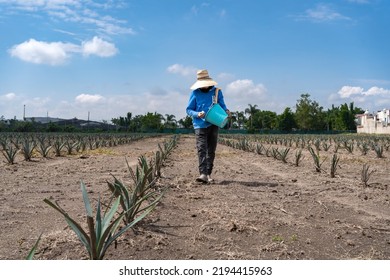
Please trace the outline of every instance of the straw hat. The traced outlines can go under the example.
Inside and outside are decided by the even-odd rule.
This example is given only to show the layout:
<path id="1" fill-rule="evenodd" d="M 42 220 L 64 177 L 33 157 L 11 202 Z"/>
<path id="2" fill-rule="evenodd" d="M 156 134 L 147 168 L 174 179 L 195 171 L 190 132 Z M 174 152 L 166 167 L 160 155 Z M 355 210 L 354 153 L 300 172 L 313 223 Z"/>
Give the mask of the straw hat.
<path id="1" fill-rule="evenodd" d="M 217 85 L 217 81 L 216 83 L 212 78 L 210 78 L 207 70 L 199 70 L 197 73 L 197 80 L 191 87 L 192 90 L 198 89 L 199 88 L 212 86 Z"/>

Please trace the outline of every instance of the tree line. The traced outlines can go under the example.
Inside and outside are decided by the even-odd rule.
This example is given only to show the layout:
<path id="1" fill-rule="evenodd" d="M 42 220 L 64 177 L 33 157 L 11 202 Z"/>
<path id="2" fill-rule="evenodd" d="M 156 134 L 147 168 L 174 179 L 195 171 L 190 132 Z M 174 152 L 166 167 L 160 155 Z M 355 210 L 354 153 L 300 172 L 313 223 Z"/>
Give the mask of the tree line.
<path id="1" fill-rule="evenodd" d="M 295 113 L 289 106 L 279 115 L 275 112 L 259 109 L 257 105 L 248 104 L 248 108 L 243 111 L 232 112 L 232 116 L 226 128 L 229 129 L 242 129 L 251 132 L 270 130 L 276 130 L 284 132 L 290 132 L 294 130 L 305 131 L 352 131 L 356 130 L 355 115 L 364 112 L 362 109 L 354 106 L 353 102 L 349 104 L 343 104 L 338 107 L 333 106 L 326 110 L 315 101 L 311 99 L 308 93 L 301 95 L 296 104 L 295 109 Z M 165 129 L 175 129 L 179 128 L 192 129 L 192 121 L 191 117 L 187 116 L 177 121 L 175 116 L 166 114 L 165 117 L 157 113 L 148 113 L 145 115 L 138 115 L 133 118 L 131 113 L 127 113 L 125 117 L 112 118 L 111 122 L 128 130 L 134 132 L 150 129 L 162 130 Z"/>
<path id="2" fill-rule="evenodd" d="M 355 115 L 363 112 L 362 108 L 354 107 L 353 102 L 349 104 L 343 104 L 338 107 L 333 106 L 326 110 L 317 102 L 311 99 L 309 94 L 306 93 L 301 95 L 296 104 L 294 112 L 289 106 L 280 114 L 266 110 L 261 110 L 258 105 L 248 104 L 248 107 L 243 111 L 232 112 L 232 116 L 225 129 L 244 130 L 250 133 L 265 131 L 273 131 L 290 132 L 295 130 L 300 131 L 352 131 L 356 130 Z M 108 125 L 108 121 L 104 121 L 102 126 L 93 128 L 87 127 L 82 129 L 79 127 L 68 123 L 66 126 L 61 126 L 55 123 L 51 123 L 43 125 L 38 123 L 22 121 L 12 120 L 7 124 L 3 117 L 0 118 L 0 131 L 29 131 L 76 132 L 81 130 L 85 130 L 97 132 L 115 129 L 119 131 L 138 132 L 172 132 L 178 129 L 193 129 L 191 117 L 187 116 L 177 121 L 176 115 L 168 114 L 163 115 L 156 112 L 133 116 L 132 112 L 128 112 L 125 116 L 116 117 L 111 119 L 112 125 Z"/>

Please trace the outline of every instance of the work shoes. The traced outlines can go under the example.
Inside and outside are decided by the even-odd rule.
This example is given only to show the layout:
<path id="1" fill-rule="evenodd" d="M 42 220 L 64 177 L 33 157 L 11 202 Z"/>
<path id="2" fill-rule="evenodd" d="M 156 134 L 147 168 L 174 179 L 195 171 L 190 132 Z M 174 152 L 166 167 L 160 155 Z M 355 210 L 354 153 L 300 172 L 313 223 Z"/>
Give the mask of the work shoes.
<path id="1" fill-rule="evenodd" d="M 213 183 L 214 182 L 214 178 L 213 180 L 210 175 L 207 175 L 208 184 L 209 183 Z"/>
<path id="2" fill-rule="evenodd" d="M 201 174 L 196 180 L 196 181 L 204 183 L 208 183 L 209 182 L 208 180 L 208 176 L 204 174 Z"/>

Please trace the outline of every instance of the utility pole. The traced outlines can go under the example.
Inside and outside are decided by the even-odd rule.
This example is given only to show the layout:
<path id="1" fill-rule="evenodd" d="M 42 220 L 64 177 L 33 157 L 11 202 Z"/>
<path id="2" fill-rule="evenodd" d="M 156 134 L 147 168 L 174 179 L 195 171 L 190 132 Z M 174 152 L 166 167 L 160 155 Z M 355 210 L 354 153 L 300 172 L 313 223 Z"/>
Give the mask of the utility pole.
<path id="1" fill-rule="evenodd" d="M 25 122 L 25 111 L 26 105 L 24 105 L 23 115 L 23 119 Z"/>

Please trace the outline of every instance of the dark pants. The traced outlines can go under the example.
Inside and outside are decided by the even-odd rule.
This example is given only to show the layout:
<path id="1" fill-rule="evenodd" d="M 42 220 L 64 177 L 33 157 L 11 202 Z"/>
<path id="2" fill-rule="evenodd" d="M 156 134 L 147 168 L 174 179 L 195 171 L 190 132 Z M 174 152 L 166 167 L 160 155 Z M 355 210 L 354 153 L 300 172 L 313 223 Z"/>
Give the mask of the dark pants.
<path id="1" fill-rule="evenodd" d="M 218 133 L 218 126 L 212 125 L 206 128 L 195 129 L 196 141 L 196 145 L 198 153 L 199 165 L 199 173 L 201 174 L 210 175 L 212 172 L 214 163 L 216 147 L 217 147 Z"/>

